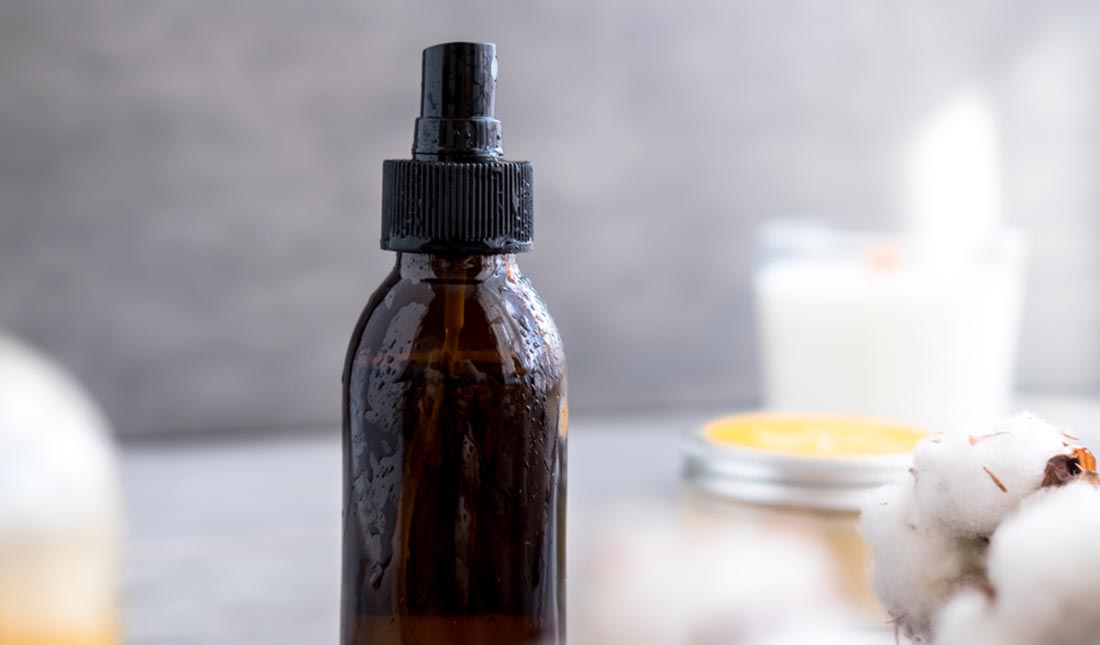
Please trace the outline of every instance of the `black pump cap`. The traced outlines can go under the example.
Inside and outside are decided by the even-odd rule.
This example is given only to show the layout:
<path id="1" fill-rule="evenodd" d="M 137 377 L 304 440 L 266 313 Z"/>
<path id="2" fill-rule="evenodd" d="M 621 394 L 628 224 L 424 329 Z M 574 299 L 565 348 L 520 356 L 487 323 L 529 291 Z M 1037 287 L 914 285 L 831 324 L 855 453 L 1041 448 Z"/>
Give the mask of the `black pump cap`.
<path id="1" fill-rule="evenodd" d="M 453 43 L 436 45 L 423 51 L 420 117 L 416 121 L 412 160 L 389 160 L 384 163 L 383 184 L 382 248 L 404 252 L 492 254 L 527 251 L 532 247 L 532 168 L 530 162 L 513 162 L 502 160 L 501 124 L 494 115 L 497 69 L 496 48 L 492 43 Z"/>
<path id="2" fill-rule="evenodd" d="M 414 157 L 419 160 L 450 160 L 469 159 L 492 160 L 502 154 L 500 122 L 494 118 L 495 96 L 497 70 L 496 47 L 490 43 L 448 43 L 431 47 L 423 51 L 420 119 L 416 120 L 416 134 L 413 150 Z"/>

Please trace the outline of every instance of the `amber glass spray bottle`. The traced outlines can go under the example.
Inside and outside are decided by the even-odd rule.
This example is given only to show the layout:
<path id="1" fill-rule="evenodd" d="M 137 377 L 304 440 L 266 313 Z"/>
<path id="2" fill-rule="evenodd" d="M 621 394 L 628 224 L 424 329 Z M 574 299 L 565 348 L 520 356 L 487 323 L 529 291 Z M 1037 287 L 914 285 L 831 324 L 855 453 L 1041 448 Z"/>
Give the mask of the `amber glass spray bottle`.
<path id="1" fill-rule="evenodd" d="M 344 495 L 342 645 L 559 644 L 565 641 L 564 532 L 567 411 L 564 356 L 558 333 L 543 303 L 517 265 L 515 254 L 532 248 L 532 164 L 502 160 L 500 122 L 493 117 L 497 58 L 493 44 L 447 43 L 423 51 L 422 99 L 411 160 L 385 161 L 381 247 L 398 252 L 395 267 L 369 301 L 352 335 L 343 381 Z"/>

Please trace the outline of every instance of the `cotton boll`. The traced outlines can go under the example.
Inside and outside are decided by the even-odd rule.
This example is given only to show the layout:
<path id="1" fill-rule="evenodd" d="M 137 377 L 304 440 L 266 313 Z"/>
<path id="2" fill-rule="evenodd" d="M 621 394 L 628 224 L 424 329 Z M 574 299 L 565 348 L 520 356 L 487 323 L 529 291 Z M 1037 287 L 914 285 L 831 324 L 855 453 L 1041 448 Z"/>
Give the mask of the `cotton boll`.
<path id="1" fill-rule="evenodd" d="M 1100 567 L 1100 492 L 1091 482 L 1079 481 L 1065 487 L 1041 492 L 995 533 L 990 549 L 989 580 L 995 593 L 989 598 L 968 594 L 955 600 L 941 618 L 941 645 L 969 645 L 976 642 L 993 642 L 1006 645 L 1082 645 L 1100 643 L 1100 614 L 1094 610 L 1100 594 L 1100 578 L 1095 573 Z M 974 640 L 974 633 L 1005 636 L 992 640 Z"/>
<path id="2" fill-rule="evenodd" d="M 957 595 L 944 610 L 937 621 L 937 645 L 976 645 L 980 644 L 1021 645 L 1016 639 L 1003 633 L 1003 628 L 995 622 L 988 595 L 976 590 L 970 590 Z"/>
<path id="3" fill-rule="evenodd" d="M 584 554 L 585 584 L 578 587 L 570 642 L 642 645 L 697 645 L 702 644 L 741 645 L 778 629 L 794 629 L 817 623 L 817 612 L 830 610 L 839 576 L 832 554 L 823 544 L 795 528 L 778 523 L 730 522 L 730 517 L 707 508 L 701 515 L 691 508 L 675 510 L 652 505 L 632 505 L 603 509 L 600 519 L 593 518 L 593 534 L 599 537 L 588 544 Z M 762 557 L 759 544 L 767 544 L 766 557 Z M 635 529 L 641 521 L 648 527 L 643 532 Z"/>
<path id="4" fill-rule="evenodd" d="M 914 454 L 914 471 L 916 479 L 916 503 L 920 513 L 949 533 L 960 536 L 978 537 L 990 535 L 1004 518 L 1013 512 L 1025 497 L 1039 489 L 1047 461 L 1053 456 L 1066 452 L 1065 437 L 1058 429 L 1033 415 L 1025 413 L 1014 416 L 979 434 L 953 433 L 922 441 Z"/>
<path id="5" fill-rule="evenodd" d="M 1100 645 L 1100 616 L 1091 611 L 1100 595 L 1100 578 L 1089 574 L 1100 567 L 1100 494 L 1095 473 L 1078 474 L 1096 467 L 1089 452 L 1066 445 L 1067 434 L 1027 413 L 975 435 L 943 435 L 923 441 L 915 452 L 912 479 L 886 488 L 864 509 L 861 527 L 875 557 L 874 591 L 901 628 L 917 642 L 929 642 L 934 634 L 937 645 L 971 645 L 975 643 L 1005 645 Z"/>
<path id="6" fill-rule="evenodd" d="M 962 581 L 981 566 L 982 545 L 944 533 L 935 525 L 930 526 L 920 515 L 914 498 L 912 482 L 907 481 L 880 489 L 863 509 L 860 524 L 861 532 L 871 548 L 874 558 L 872 577 L 873 591 L 904 633 L 918 642 L 925 642 L 930 636 L 933 617 L 958 589 Z"/>

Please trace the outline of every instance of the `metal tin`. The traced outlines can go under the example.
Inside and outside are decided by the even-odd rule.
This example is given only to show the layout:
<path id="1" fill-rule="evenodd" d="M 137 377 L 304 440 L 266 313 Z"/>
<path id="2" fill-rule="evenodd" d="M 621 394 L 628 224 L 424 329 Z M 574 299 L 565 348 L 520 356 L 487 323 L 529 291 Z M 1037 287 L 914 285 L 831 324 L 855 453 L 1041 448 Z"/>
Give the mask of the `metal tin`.
<path id="1" fill-rule="evenodd" d="M 842 511 L 857 511 L 870 492 L 883 485 L 898 479 L 911 467 L 911 454 L 898 454 L 867 456 L 823 457 L 791 455 L 721 444 L 707 438 L 702 427 L 689 434 L 685 443 L 685 477 L 700 490 L 719 496 L 756 504 L 790 506 Z"/>

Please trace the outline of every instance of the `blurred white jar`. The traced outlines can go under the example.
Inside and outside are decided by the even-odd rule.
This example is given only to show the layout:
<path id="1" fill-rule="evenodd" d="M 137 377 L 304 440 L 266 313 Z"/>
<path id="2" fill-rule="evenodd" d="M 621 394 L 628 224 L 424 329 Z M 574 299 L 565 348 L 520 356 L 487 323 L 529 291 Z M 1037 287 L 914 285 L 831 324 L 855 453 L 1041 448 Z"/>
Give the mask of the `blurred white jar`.
<path id="1" fill-rule="evenodd" d="M 1026 243 L 1019 231 L 1002 231 L 966 246 L 906 235 L 844 232 L 811 223 L 793 221 L 773 223 L 762 235 L 762 256 L 754 282 L 766 406 L 775 410 L 798 412 L 831 412 L 879 416 L 935 430 L 982 424 L 1005 413 L 1010 403 L 1018 332 L 1022 308 Z"/>
<path id="2" fill-rule="evenodd" d="M 64 371 L 20 343 L 0 335 L 0 645 L 112 645 L 118 642 L 117 559 L 121 505 L 115 460 L 103 416 L 81 389 Z"/>

